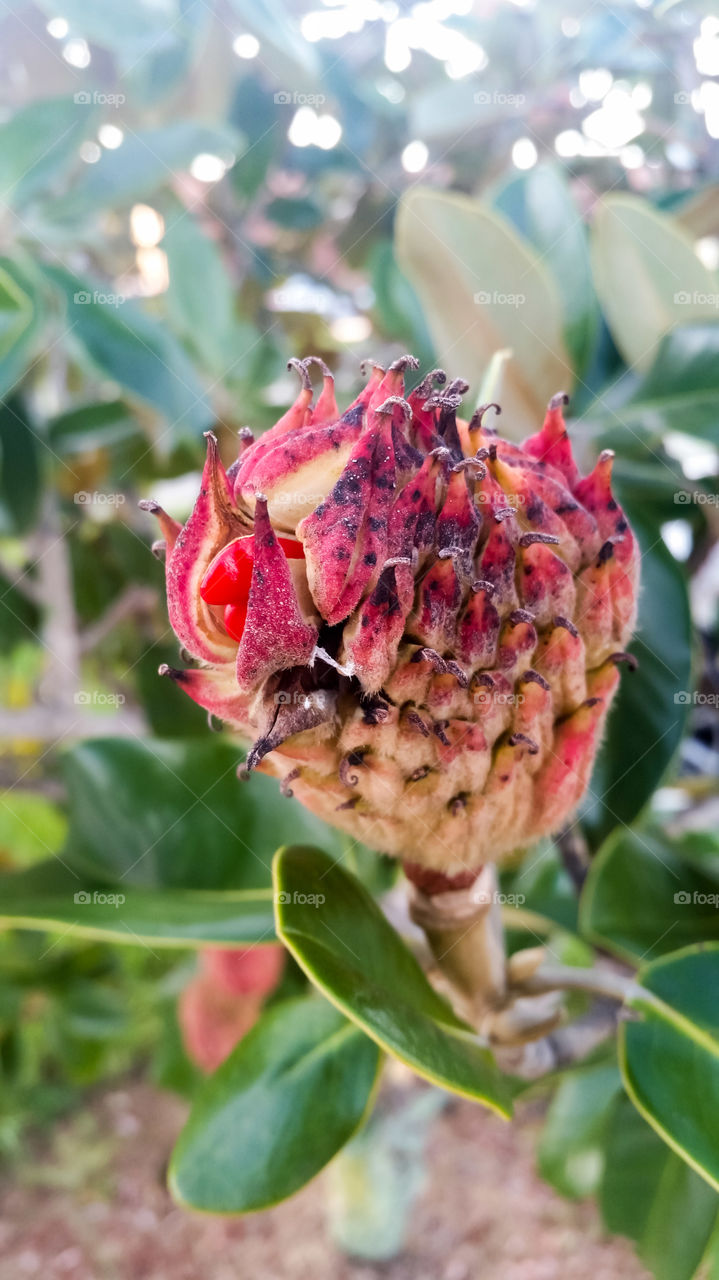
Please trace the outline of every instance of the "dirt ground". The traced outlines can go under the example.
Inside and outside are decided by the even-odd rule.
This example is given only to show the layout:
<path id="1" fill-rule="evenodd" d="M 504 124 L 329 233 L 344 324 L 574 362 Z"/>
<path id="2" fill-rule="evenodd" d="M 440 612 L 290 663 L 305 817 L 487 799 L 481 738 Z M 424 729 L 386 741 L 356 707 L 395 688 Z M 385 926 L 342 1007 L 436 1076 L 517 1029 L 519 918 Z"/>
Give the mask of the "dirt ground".
<path id="1" fill-rule="evenodd" d="M 429 1147 L 429 1180 L 414 1209 L 408 1249 L 391 1263 L 379 1265 L 347 1260 L 329 1241 L 325 1225 L 326 1182 L 323 1175 L 292 1200 L 269 1211 L 240 1220 L 188 1214 L 174 1207 L 164 1186 L 164 1168 L 186 1109 L 176 1098 L 135 1082 L 102 1094 L 56 1129 L 49 1142 L 30 1149 L 12 1183 L 0 1184 L 0 1280 L 193 1280 L 560 1280 L 647 1280 L 628 1242 L 604 1237 L 594 1205 L 568 1203 L 543 1184 L 534 1173 L 533 1137 L 537 1121 L 531 1111 L 510 1126 L 469 1103 L 456 1102 L 435 1121 Z"/>

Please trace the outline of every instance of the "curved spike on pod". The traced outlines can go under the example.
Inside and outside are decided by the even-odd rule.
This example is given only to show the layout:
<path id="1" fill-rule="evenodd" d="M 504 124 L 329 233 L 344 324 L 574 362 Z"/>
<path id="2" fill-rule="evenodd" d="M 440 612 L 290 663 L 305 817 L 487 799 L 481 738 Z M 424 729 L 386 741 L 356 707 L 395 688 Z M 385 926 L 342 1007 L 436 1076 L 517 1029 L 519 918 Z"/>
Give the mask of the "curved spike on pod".
<path id="1" fill-rule="evenodd" d="M 447 374 L 443 369 L 438 368 L 431 371 L 412 389 L 407 398 L 414 408 L 414 401 L 422 403 L 432 394 L 435 386 L 444 386 L 447 380 Z"/>
<path id="2" fill-rule="evenodd" d="M 396 397 L 404 398 L 404 375 L 407 368 L 415 369 L 419 367 L 419 363 L 412 355 L 404 355 L 391 364 L 376 388 L 368 403 L 368 408 L 371 412 L 389 398 Z"/>
<path id="3" fill-rule="evenodd" d="M 266 497 L 257 494 L 255 509 L 253 569 L 248 599 L 246 621 L 237 653 L 236 679 L 241 691 L 250 691 L 275 672 L 308 664 L 318 637 L 318 628 L 306 619 L 301 609 L 287 557 L 270 523 Z"/>
<path id="4" fill-rule="evenodd" d="M 275 696 L 280 700 L 276 704 L 268 726 L 262 735 L 253 744 L 245 763 L 248 772 L 259 766 L 264 757 L 279 747 L 288 739 L 309 730 L 317 729 L 333 720 L 336 713 L 336 693 L 321 690 L 307 691 L 292 687 Z"/>
<path id="5" fill-rule="evenodd" d="M 293 403 L 277 423 L 241 453 L 234 483 L 234 492 L 239 497 L 244 488 L 253 489 L 250 472 L 288 433 L 303 428 L 309 422 L 313 392 L 309 375 L 303 363 L 295 357 L 288 361 L 287 367 L 294 370 L 299 374 L 301 381 L 300 389 Z"/>
<path id="6" fill-rule="evenodd" d="M 249 426 L 245 426 L 238 431 L 239 449 L 239 456 L 241 456 L 251 445 L 255 443 L 255 438 L 254 433 Z"/>
<path id="7" fill-rule="evenodd" d="M 572 491 L 579 480 L 579 473 L 573 458 L 571 446 L 564 419 L 563 408 L 570 402 L 567 393 L 561 392 L 553 396 L 549 403 L 541 431 L 525 441 L 523 447 L 524 451 L 537 459 L 555 468 L 565 479 Z"/>
<path id="8" fill-rule="evenodd" d="M 166 581 L 169 621 L 180 642 L 192 656 L 210 662 L 227 659 L 234 653 L 235 646 L 218 621 L 217 615 L 200 598 L 200 584 L 207 568 L 217 552 L 233 539 L 251 532 L 251 527 L 233 507 L 229 483 L 219 455 L 216 436 L 207 432 L 207 453 L 199 494 L 192 512 L 166 561 Z"/>
<path id="9" fill-rule="evenodd" d="M 395 417 L 395 410 L 400 408 L 403 421 L 407 422 L 411 419 L 412 411 L 408 402 L 402 396 L 390 396 L 373 410 L 378 414 L 391 414 Z"/>
<path id="10" fill-rule="evenodd" d="M 170 517 L 154 499 L 143 499 L 138 504 L 139 508 L 155 516 L 158 521 L 168 553 L 172 550 L 182 530 L 181 523 Z"/>
<path id="11" fill-rule="evenodd" d="M 339 417 L 339 410 L 336 402 L 334 376 L 328 366 L 323 359 L 317 356 L 307 356 L 304 361 L 305 369 L 308 365 L 315 364 L 320 368 L 323 378 L 323 387 L 316 405 L 312 412 L 311 420 L 313 425 L 321 425 L 328 422 L 335 422 Z"/>
<path id="12" fill-rule="evenodd" d="M 169 677 L 176 684 L 195 702 L 220 720 L 232 726 L 236 731 L 247 735 L 252 732 L 252 699 L 239 691 L 232 664 L 200 669 L 179 669 L 163 664 L 158 669 L 161 676 Z"/>
<path id="13" fill-rule="evenodd" d="M 487 402 L 477 407 L 472 416 L 468 425 L 469 432 L 490 430 L 484 426 L 484 418 L 486 414 L 490 409 L 494 410 L 495 416 L 499 416 L 502 411 L 501 406 L 496 402 Z"/>
<path id="14" fill-rule="evenodd" d="M 467 578 L 472 576 L 473 559 L 481 526 L 480 518 L 468 486 L 464 469 L 460 470 L 453 469 L 450 475 L 446 495 L 437 519 L 436 530 L 436 544 L 440 556 L 451 555 L 456 558 Z"/>

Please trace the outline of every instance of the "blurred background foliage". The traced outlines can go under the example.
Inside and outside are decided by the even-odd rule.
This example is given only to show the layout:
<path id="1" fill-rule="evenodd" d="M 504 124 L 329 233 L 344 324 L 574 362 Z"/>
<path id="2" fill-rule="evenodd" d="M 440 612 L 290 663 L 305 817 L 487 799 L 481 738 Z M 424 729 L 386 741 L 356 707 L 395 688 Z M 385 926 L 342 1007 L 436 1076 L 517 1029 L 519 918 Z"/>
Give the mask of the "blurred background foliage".
<path id="1" fill-rule="evenodd" d="M 172 1005 L 192 969 L 191 953 L 154 946 L 265 940 L 273 931 L 267 866 L 274 849 L 291 835 L 338 853 L 338 839 L 308 815 L 276 813 L 262 780 L 237 788 L 235 744 L 213 736 L 202 712 L 156 674 L 160 662 L 177 662 L 149 520 L 136 501 L 151 495 L 182 519 L 196 492 L 206 430 L 214 429 L 229 464 L 240 427 L 267 428 L 295 395 L 288 357 L 316 353 L 333 367 L 341 404 L 356 391 L 362 357 L 388 360 L 405 350 L 472 383 L 467 403 L 496 398 L 504 407 L 499 429 L 516 439 L 535 427 L 550 394 L 569 392 L 572 439 L 585 467 L 603 446 L 617 449 L 616 482 L 644 549 L 638 674 L 624 681 L 582 820 L 588 845 L 600 850 L 581 909 L 555 850 L 522 883 L 530 905 L 560 947 L 580 958 L 591 940 L 637 962 L 689 942 L 719 939 L 716 913 L 671 913 L 671 880 L 657 891 L 657 867 L 678 866 L 708 892 L 717 882 L 717 677 L 719 474 L 719 20 L 703 2 L 615 0 L 612 5 L 488 0 L 10 0 L 0 7 L 0 464 L 0 864 L 19 873 L 5 892 L 4 920 L 51 930 L 2 937 L 0 1146 L 11 1151 L 25 1124 L 70 1103 L 85 1083 L 152 1058 L 157 1079 L 187 1089 L 195 1078 L 179 1044 Z M 602 1181 L 605 1145 L 627 1142 L 615 1067 L 599 1064 L 597 1079 L 569 1077 L 554 1101 L 539 1158 L 543 1173 L 569 1195 L 600 1189 L 609 1225 L 635 1237 L 652 1267 L 665 1246 L 637 1219 L 625 1221 L 621 1187 Z M 72 900 L 84 885 L 124 886 L 124 913 Z M 633 1112 L 639 1172 L 655 1165 L 657 1138 Z M 392 878 L 363 850 L 353 850 L 354 869 L 376 890 Z M 705 1243 L 717 1214 L 714 1201 L 702 1220 Z M 359 1227 L 345 1219 L 336 1232 L 356 1240 Z M 637 920 L 636 895 L 652 906 Z"/>

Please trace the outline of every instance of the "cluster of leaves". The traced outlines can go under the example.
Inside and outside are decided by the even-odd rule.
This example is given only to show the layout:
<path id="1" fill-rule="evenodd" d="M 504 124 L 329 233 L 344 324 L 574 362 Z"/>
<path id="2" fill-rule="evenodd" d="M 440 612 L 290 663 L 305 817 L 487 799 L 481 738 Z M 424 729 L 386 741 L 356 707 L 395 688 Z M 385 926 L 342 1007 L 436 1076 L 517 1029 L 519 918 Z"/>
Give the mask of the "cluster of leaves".
<path id="1" fill-rule="evenodd" d="M 164 616 L 161 573 L 132 499 L 197 468 L 203 430 L 213 425 L 228 448 L 234 428 L 267 426 L 291 391 L 282 378 L 286 355 L 316 350 L 334 365 L 342 393 L 350 390 L 357 354 L 333 333 L 333 318 L 367 315 L 376 351 L 406 349 L 476 380 L 478 399 L 500 399 L 507 434 L 534 430 L 551 393 L 571 392 L 574 444 L 587 464 L 599 447 L 616 447 L 618 490 L 643 550 L 637 673 L 624 678 L 581 821 L 594 860 L 579 900 L 555 847 L 547 843 L 506 880 L 526 901 L 505 916 L 513 950 L 544 940 L 570 963 L 586 966 L 602 950 L 638 974 L 618 1043 L 558 1081 L 540 1148 L 540 1170 L 566 1195 L 598 1194 L 608 1227 L 631 1236 L 658 1277 L 689 1279 L 710 1247 L 719 1208 L 718 1032 L 711 994 L 719 973 L 719 849 L 701 804 L 711 787 L 707 726 L 694 715 L 684 747 L 692 651 L 687 585 L 716 540 L 714 497 L 719 389 L 718 282 L 694 253 L 693 240 L 718 232 L 712 187 L 686 194 L 660 148 L 683 76 L 688 30 L 670 4 L 662 23 L 633 4 L 594 12 L 575 41 L 560 38 L 558 7 L 456 20 L 490 55 L 486 75 L 454 83 L 424 54 L 406 77 L 404 99 L 391 101 L 374 26 L 329 53 L 302 40 L 281 4 L 78 3 L 16 3 L 2 32 L 52 96 L 20 106 L 0 128 L 0 446 L 3 466 L 0 484 L 0 684 L 13 711 L 32 705 L 43 673 L 40 647 L 57 607 L 41 567 L 61 537 L 84 687 L 123 696 L 153 736 L 90 740 L 60 754 L 16 735 L 8 748 L 23 786 L 0 796 L 2 862 L 31 864 L 2 878 L 1 922 L 19 931 L 2 941 L 10 995 L 0 1014 L 0 1045 L 15 1116 L 44 1107 L 42 1091 L 119 1069 L 157 1036 L 158 995 L 176 992 L 188 948 L 283 941 L 296 961 L 288 986 L 224 1066 L 201 1087 L 172 1161 L 171 1186 L 182 1204 L 241 1213 L 291 1195 L 348 1141 L 371 1107 L 383 1053 L 435 1084 L 508 1113 L 519 1083 L 505 1078 L 436 992 L 376 904 L 394 872 L 367 850 L 348 845 L 260 777 L 237 784 L 238 745 L 209 733 L 201 712 L 155 676 L 158 663 L 177 659 Z M 616 159 L 576 162 L 570 174 L 549 161 L 507 178 L 507 149 L 525 131 L 544 144 L 569 122 L 568 89 L 578 69 L 602 61 L 619 75 L 648 80 L 656 91 L 651 127 L 643 138 L 662 180 L 653 203 L 617 190 L 592 207 L 596 193 L 627 181 Z M 323 94 L 345 129 L 334 151 L 290 146 L 286 94 Z M 143 299 L 143 260 L 128 236 L 128 212 L 141 201 L 161 215 L 168 288 Z M 61 15 L 89 45 L 93 64 L 80 72 L 61 62 L 44 21 Z M 411 137 L 424 137 L 440 157 L 428 186 L 415 188 L 397 158 Z M 123 144 L 88 164 L 79 153 L 104 122 L 124 130 Z M 208 153 L 227 161 L 227 176 L 209 190 L 187 172 L 194 157 Z M 694 656 L 695 681 L 711 692 L 716 618 Z M 45 804 L 59 768 L 69 825 L 63 847 Z M 262 56 L 241 70 L 227 33 L 255 30 Z M 707 159 L 697 117 L 685 104 L 679 123 L 699 166 Z M 680 518 L 688 559 L 678 562 L 662 534 Z M 185 1087 L 187 1072 L 177 1055 L 160 1067 L 160 1079 Z M 506 104 L 525 84 L 524 67 L 534 66 L 524 107 Z M 652 796 L 671 782 L 672 822 Z M 83 505 L 77 495 L 98 492 L 128 501 Z M 708 461 L 685 474 L 678 457 Z"/>

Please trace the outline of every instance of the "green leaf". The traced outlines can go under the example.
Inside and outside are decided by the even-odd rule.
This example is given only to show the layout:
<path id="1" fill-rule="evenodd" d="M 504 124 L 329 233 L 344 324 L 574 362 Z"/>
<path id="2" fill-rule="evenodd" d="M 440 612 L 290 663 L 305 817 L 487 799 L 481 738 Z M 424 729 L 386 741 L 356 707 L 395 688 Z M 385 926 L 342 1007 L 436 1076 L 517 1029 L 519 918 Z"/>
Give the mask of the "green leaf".
<path id="1" fill-rule="evenodd" d="M 87 167 L 82 177 L 66 195 L 48 205 L 44 213 L 56 221 L 69 222 L 86 219 L 88 215 L 105 208 L 121 209 L 141 199 L 150 197 L 158 188 L 170 185 L 186 170 L 197 155 L 205 153 L 216 154 L 230 163 L 241 150 L 243 144 L 237 132 L 227 126 L 219 127 L 205 125 L 192 121 L 178 120 L 159 128 L 127 133 L 120 148 L 104 151 L 96 164 Z"/>
<path id="2" fill-rule="evenodd" d="M 29 326 L 32 319 L 33 309 L 31 299 L 8 272 L 0 268 L 0 360 L 4 360 Z"/>
<path id="3" fill-rule="evenodd" d="M 561 1080 L 550 1105 L 538 1148 L 538 1165 L 541 1175 L 563 1195 L 573 1198 L 580 1198 L 597 1191 L 604 1165 L 602 1141 L 614 1100 L 621 1089 L 621 1082 L 616 1065 L 600 1063 L 568 1074 Z"/>
<path id="4" fill-rule="evenodd" d="M 157 0 L 149 4 L 144 0 L 103 0 L 102 4 L 88 5 L 86 0 L 64 0 L 61 6 L 57 0 L 39 0 L 38 6 L 50 19 L 62 12 L 73 35 L 80 36 L 115 53 L 119 50 L 125 57 L 132 53 L 138 56 L 158 43 L 181 19 L 181 0 Z"/>
<path id="5" fill-rule="evenodd" d="M 140 434 L 138 423 L 127 403 L 121 400 L 113 400 L 86 404 L 57 416 L 48 422 L 48 436 L 54 452 L 65 456 L 107 448 L 134 438 Z"/>
<path id="6" fill-rule="evenodd" d="M 610 1231 L 628 1236 L 637 1243 L 639 1255 L 651 1269 L 656 1280 L 690 1280 L 700 1262 L 716 1220 L 718 1203 L 716 1193 L 657 1137 L 623 1094 L 617 1101 L 610 1118 L 605 1149 L 604 1173 L 600 1190 L 600 1204 L 605 1224 Z"/>
<path id="7" fill-rule="evenodd" d="M 92 108 L 77 102 L 72 98 L 44 98 L 19 109 L 0 129 L 0 203 L 20 207 L 44 188 L 64 170 L 69 171 L 77 157 L 79 144 L 92 128 L 95 114 Z"/>
<path id="8" fill-rule="evenodd" d="M 563 171 L 554 163 L 540 163 L 530 170 L 511 177 L 503 183 L 493 198 L 494 205 L 535 248 L 557 281 L 563 314 L 564 337 L 577 374 L 585 372 L 592 355 L 598 334 L 600 314 L 592 279 L 587 232 Z"/>
<path id="9" fill-rule="evenodd" d="M 298 837 L 317 842 L 332 853 L 340 853 L 339 836 L 295 800 L 281 796 L 276 781 L 254 772 L 246 782 L 239 782 L 235 772 L 243 757 L 238 745 L 213 736 L 209 739 L 135 740 L 109 738 L 84 741 L 68 752 L 63 761 L 69 804 L 70 828 L 66 858 L 74 867 L 126 886 L 188 888 L 214 890 L 267 888 L 270 883 L 270 861 L 278 845 Z"/>
<path id="10" fill-rule="evenodd" d="M 619 829 L 603 846 L 593 861 L 581 896 L 580 921 L 583 935 L 633 962 L 651 954 L 662 955 L 694 942 L 719 940 L 719 883 L 679 856 L 668 839 L 659 832 Z"/>
<path id="11" fill-rule="evenodd" d="M 39 273 L 35 271 L 32 263 L 23 258 L 19 261 L 20 255 L 16 253 L 16 258 L 0 257 L 0 297 L 4 292 L 6 316 L 5 339 L 12 339 L 0 356 L 0 396 L 6 396 L 22 378 L 33 358 L 43 325 L 45 308 L 38 284 Z"/>
<path id="12" fill-rule="evenodd" d="M 361 1124 L 372 1100 L 380 1056 L 376 1045 L 327 1003 L 311 996 L 284 1002 L 269 1009 L 201 1090 L 172 1156 L 168 1175 L 171 1194 L 183 1206 L 215 1213 L 245 1213 L 265 1208 L 292 1195 L 327 1164 Z"/>
<path id="13" fill-rule="evenodd" d="M 419 965 L 362 885 L 318 849 L 294 847 L 280 849 L 273 863 L 277 931 L 309 978 L 332 1002 L 382 1046 L 422 1076 L 454 1092 L 486 1103 L 501 1114 L 510 1114 L 509 1093 L 496 1068 L 490 1053 L 479 1045 L 477 1038 L 432 988 Z"/>
<path id="14" fill-rule="evenodd" d="M 662 338 L 673 327 L 702 317 L 716 319 L 717 282 L 715 276 L 697 259 L 690 236 L 671 217 L 658 213 L 646 200 L 619 193 L 604 196 L 595 214 L 592 239 L 592 256 L 595 284 L 614 340 L 628 364 L 639 370 L 648 371 L 656 355 Z"/>
<path id="15" fill-rule="evenodd" d="M 22 789 L 15 786 L 6 791 L 0 791 L 0 867 L 23 867 L 38 862 L 49 854 L 59 851 L 65 840 L 67 823 L 64 815 L 57 805 L 40 792 Z"/>
<path id="16" fill-rule="evenodd" d="M 221 892 L 137 889 L 123 883 L 114 887 L 53 858 L 27 871 L 0 876 L 0 927 L 59 931 L 66 937 L 74 936 L 148 947 L 192 947 L 210 945 L 244 946 L 275 941 L 271 889 Z"/>
<path id="17" fill-rule="evenodd" d="M 514 356 L 504 367 L 500 397 L 511 435 L 536 428 L 551 395 L 564 387 L 570 389 L 573 377 L 563 340 L 558 292 L 545 266 L 504 219 L 487 207 L 464 196 L 415 187 L 401 199 L 397 217 L 396 248 L 399 265 L 419 295 L 439 357 L 452 368 L 452 376 L 463 375 L 477 387 L 483 372 L 498 349 L 511 348 Z"/>
<path id="18" fill-rule="evenodd" d="M 719 398 L 719 323 L 696 321 L 676 328 L 662 339 L 655 361 L 632 398 L 617 409 L 612 422 L 619 422 L 634 430 L 641 430 L 660 438 L 667 431 L 678 431 L 716 442 Z"/>
<path id="19" fill-rule="evenodd" d="M 30 422 L 23 402 L 17 396 L 0 402 L 0 535 L 21 534 L 31 529 L 36 520 L 41 493 L 41 478 L 38 456 L 37 435 Z"/>
<path id="20" fill-rule="evenodd" d="M 175 330 L 193 346 L 208 369 L 222 376 L 239 356 L 234 329 L 234 287 L 228 267 L 223 261 L 218 245 L 205 234 L 190 213 L 177 203 L 164 207 L 167 228 L 161 244 L 168 258 L 170 281 L 164 298 Z"/>
<path id="21" fill-rule="evenodd" d="M 635 672 L 625 671 L 608 720 L 608 730 L 598 756 L 582 812 L 582 822 L 595 848 L 619 824 L 631 824 L 654 792 L 678 746 L 686 717 L 686 703 L 675 698 L 690 687 L 692 633 L 685 571 L 670 555 L 657 529 L 645 523 L 638 508 L 630 507 L 622 490 L 617 491 L 639 542 L 641 553 L 638 630 L 629 646 L 640 664 Z"/>
<path id="22" fill-rule="evenodd" d="M 619 1034 L 620 1065 L 626 1089 L 637 1108 L 663 1139 L 715 1188 L 719 1191 L 719 1008 L 715 997 L 719 978 L 719 944 L 713 943 L 688 948 L 647 965 L 637 975 L 641 988 L 626 1000 L 627 1007 L 638 1015 L 638 1020 L 621 1024 Z"/>
<path id="23" fill-rule="evenodd" d="M 98 289 L 91 283 L 83 281 L 61 268 L 46 266 L 43 270 L 65 298 L 72 339 L 80 343 L 95 366 L 126 389 L 152 405 L 165 415 L 175 436 L 198 433 L 212 424 L 213 416 L 190 359 L 174 336 L 162 325 L 136 304 L 114 294 L 108 286 Z"/>
<path id="24" fill-rule="evenodd" d="M 263 44 L 272 50 L 271 63 L 276 83 L 283 76 L 287 77 L 283 93 L 288 94 L 297 87 L 297 72 L 309 77 L 310 86 L 322 72 L 314 46 L 304 38 L 298 25 L 294 8 L 280 0 L 230 0 L 231 8 L 247 29 L 257 35 Z M 282 97 L 278 100 L 285 104 L 288 98 Z"/>

